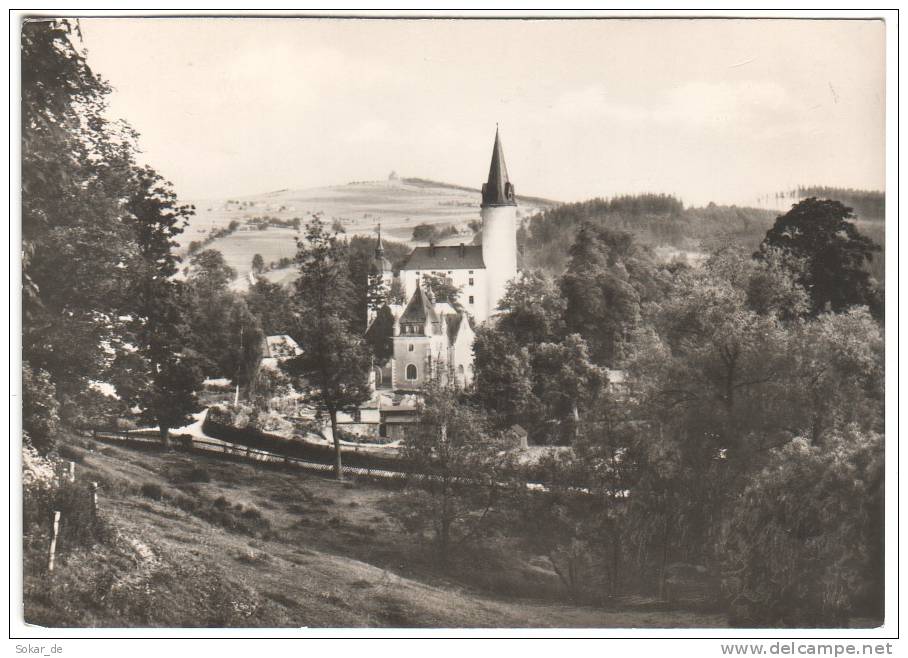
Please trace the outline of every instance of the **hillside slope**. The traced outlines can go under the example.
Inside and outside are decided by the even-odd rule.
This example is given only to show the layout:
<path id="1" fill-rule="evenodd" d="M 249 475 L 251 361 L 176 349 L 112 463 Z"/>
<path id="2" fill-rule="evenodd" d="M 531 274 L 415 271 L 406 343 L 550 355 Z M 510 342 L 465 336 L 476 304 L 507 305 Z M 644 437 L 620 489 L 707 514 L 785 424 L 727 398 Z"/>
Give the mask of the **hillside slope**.
<path id="1" fill-rule="evenodd" d="M 63 545 L 55 574 L 45 573 L 46 545 L 25 550 L 25 621 L 43 626 L 108 627 L 164 626 L 177 627 L 643 627 L 724 626 L 722 615 L 680 610 L 656 610 L 640 601 L 625 601 L 608 609 L 568 604 L 555 575 L 516 556 L 504 562 L 465 556 L 472 566 L 455 576 L 438 570 L 418 541 L 404 533 L 389 513 L 400 493 L 367 481 L 345 482 L 197 454 L 151 451 L 96 445 L 76 470 L 80 479 L 101 481 L 101 512 L 116 530 L 114 542 L 69 552 Z M 147 499 L 138 492 L 142 485 L 163 490 L 162 500 Z M 187 475 L 199 467 L 211 478 L 209 482 L 191 482 Z"/>
<path id="2" fill-rule="evenodd" d="M 471 241 L 473 235 L 467 225 L 470 221 L 479 219 L 480 190 L 415 178 L 352 183 L 314 189 L 280 190 L 252 196 L 192 201 L 196 208 L 196 215 L 181 238 L 181 253 L 185 255 L 189 242 L 202 240 L 214 230 L 223 229 L 233 221 L 239 223 L 239 229 L 230 235 L 213 241 L 205 246 L 221 251 L 228 262 L 241 276 L 248 272 L 253 254 L 260 253 L 266 263 L 293 256 L 297 232 L 291 228 L 275 227 L 260 230 L 246 223 L 259 218 L 273 218 L 283 222 L 298 218 L 303 224 L 314 214 L 321 214 L 328 223 L 338 221 L 349 235 L 374 235 L 376 226 L 380 221 L 383 235 L 390 239 L 405 242 L 411 241 L 413 227 L 421 223 L 436 225 L 451 225 L 459 229 L 460 234 L 451 238 L 448 242 Z M 557 202 L 539 198 L 518 196 L 518 217 L 527 217 L 554 206 Z"/>

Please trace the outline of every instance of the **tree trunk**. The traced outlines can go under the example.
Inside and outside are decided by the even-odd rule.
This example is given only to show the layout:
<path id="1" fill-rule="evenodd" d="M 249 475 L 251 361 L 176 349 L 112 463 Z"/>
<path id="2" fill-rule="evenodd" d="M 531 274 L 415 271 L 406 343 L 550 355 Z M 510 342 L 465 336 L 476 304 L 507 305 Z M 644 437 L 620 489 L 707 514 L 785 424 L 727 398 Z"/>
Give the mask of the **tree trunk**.
<path id="1" fill-rule="evenodd" d="M 335 476 L 337 480 L 343 480 L 342 459 L 340 441 L 337 430 L 337 414 L 336 410 L 332 410 L 329 412 L 332 431 L 332 435 L 335 452 Z"/>
<path id="2" fill-rule="evenodd" d="M 163 446 L 168 449 L 171 447 L 170 442 L 169 427 L 165 425 L 160 425 L 160 434 Z"/>

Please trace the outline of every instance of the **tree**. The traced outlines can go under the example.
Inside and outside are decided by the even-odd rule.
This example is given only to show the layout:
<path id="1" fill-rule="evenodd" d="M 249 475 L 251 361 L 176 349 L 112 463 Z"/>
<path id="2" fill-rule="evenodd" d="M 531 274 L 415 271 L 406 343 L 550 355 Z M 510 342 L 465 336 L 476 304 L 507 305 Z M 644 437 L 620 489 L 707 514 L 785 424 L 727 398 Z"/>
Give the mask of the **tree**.
<path id="1" fill-rule="evenodd" d="M 108 121 L 106 99 L 111 87 L 86 64 L 77 22 L 42 19 L 23 22 L 21 34 L 22 108 L 22 189 L 23 359 L 37 372 L 46 372 L 60 402 L 87 389 L 90 380 L 98 378 L 108 363 L 102 345 L 114 337 L 127 267 L 135 256 L 134 243 L 121 217 L 128 190 L 135 135 L 127 125 Z"/>
<path id="2" fill-rule="evenodd" d="M 511 444 L 505 439 L 489 431 L 483 417 L 474 409 L 460 400 L 456 388 L 435 383 L 426 387 L 419 409 L 417 423 L 406 435 L 401 450 L 401 458 L 411 472 L 419 475 L 408 481 L 409 501 L 399 511 L 405 526 L 420 535 L 427 530 L 431 530 L 437 557 L 443 565 L 448 563 L 452 549 L 478 536 L 487 529 L 486 522 L 494 506 L 506 491 L 512 460 Z"/>
<path id="3" fill-rule="evenodd" d="M 520 422 L 530 424 L 527 419 L 533 419 L 540 405 L 533 392 L 532 366 L 529 348 L 518 345 L 513 337 L 491 326 L 481 325 L 476 330 L 473 346 L 474 360 L 474 394 L 477 401 L 488 413 L 496 428 L 501 429 Z"/>
<path id="4" fill-rule="evenodd" d="M 799 433 L 817 445 L 831 432 L 840 431 L 852 426 L 866 432 L 884 432 L 884 344 L 881 329 L 866 309 L 854 308 L 847 312 L 836 314 L 826 313 L 809 322 L 798 325 L 792 339 L 791 362 L 793 371 L 790 389 L 791 404 L 802 411 L 796 426 Z"/>
<path id="5" fill-rule="evenodd" d="M 257 280 L 248 290 L 245 297 L 248 310 L 258 319 L 265 336 L 289 334 L 295 323 L 294 311 L 291 294 L 285 287 L 262 278 Z"/>
<path id="6" fill-rule="evenodd" d="M 607 383 L 607 377 L 603 369 L 591 363 L 585 341 L 578 334 L 571 334 L 560 343 L 539 343 L 532 351 L 533 392 L 535 397 L 541 404 L 542 417 L 556 422 L 556 436 L 550 437 L 562 443 L 569 444 L 576 438 L 582 418 L 582 411 L 595 407 Z"/>
<path id="7" fill-rule="evenodd" d="M 838 201 L 811 197 L 795 204 L 789 212 L 777 218 L 774 225 L 767 233 L 756 256 L 763 258 L 768 248 L 776 248 L 806 263 L 803 272 L 799 272 L 799 281 L 810 296 L 813 314 L 817 314 L 827 309 L 838 312 L 856 305 L 866 305 L 881 315 L 883 300 L 871 282 L 867 266 L 881 247 L 859 232 L 853 221 L 853 211 Z"/>
<path id="8" fill-rule="evenodd" d="M 376 315 L 365 334 L 365 341 L 369 346 L 376 363 L 384 365 L 393 355 L 393 338 L 394 316 L 389 307 L 385 305 L 378 309 Z"/>
<path id="9" fill-rule="evenodd" d="M 425 274 L 422 277 L 422 283 L 427 290 L 432 294 L 437 302 L 445 302 L 450 304 L 456 308 L 460 308 L 459 301 L 459 297 L 462 291 L 462 287 L 454 285 L 451 279 L 441 275 Z"/>
<path id="10" fill-rule="evenodd" d="M 139 409 L 141 419 L 158 425 L 163 444 L 169 445 L 169 429 L 189 424 L 193 414 L 201 409 L 197 396 L 203 379 L 194 354 L 185 348 L 189 331 L 186 322 L 187 295 L 184 284 L 175 280 L 178 258 L 174 255 L 175 239 L 182 231 L 193 210 L 190 206 L 180 205 L 170 185 L 148 167 L 135 170 L 132 194 L 128 204 L 129 222 L 141 255 L 130 275 L 128 317 L 124 342 L 118 345 L 118 354 L 112 368 L 112 379 L 119 396 Z"/>
<path id="11" fill-rule="evenodd" d="M 751 478 L 735 503 L 723 528 L 719 552 L 730 577 L 727 581 L 731 624 L 741 626 L 845 627 L 850 616 L 883 616 L 883 489 L 884 467 L 882 437 L 875 433 L 850 432 L 830 434 L 818 445 L 799 438 L 773 451 L 768 464 Z"/>
<path id="12" fill-rule="evenodd" d="M 539 270 L 532 270 L 508 282 L 504 295 L 498 305 L 499 314 L 497 320 L 500 330 L 513 336 L 518 344 L 526 346 L 538 343 L 557 341 L 564 332 L 564 315 L 566 308 L 566 303 L 553 279 Z"/>
<path id="13" fill-rule="evenodd" d="M 579 334 L 587 340 L 594 361 L 603 365 L 612 365 L 620 358 L 619 347 L 639 319 L 640 306 L 656 289 L 653 263 L 647 254 L 638 247 L 629 233 L 600 228 L 585 223 L 580 229 L 571 250 L 569 265 L 561 280 L 561 288 L 566 304 L 565 317 L 566 331 Z"/>
<path id="14" fill-rule="evenodd" d="M 259 274 L 264 270 L 265 263 L 263 258 L 260 253 L 256 253 L 253 257 L 251 266 L 254 273 Z"/>
<path id="15" fill-rule="evenodd" d="M 210 299 L 227 291 L 229 285 L 237 276 L 236 270 L 229 266 L 220 251 L 212 249 L 207 249 L 193 255 L 190 260 L 190 271 L 189 280 L 193 287 L 202 297 Z"/>
<path id="16" fill-rule="evenodd" d="M 338 479 L 343 479 L 340 439 L 337 429 L 337 416 L 340 411 L 351 411 L 371 396 L 368 378 L 370 357 L 363 339 L 350 328 L 353 323 L 350 303 L 353 293 L 347 267 L 346 246 L 336 233 L 329 233 L 317 215 L 306 225 L 305 240 L 299 240 L 296 260 L 300 274 L 296 282 L 295 298 L 300 312 L 299 321 L 291 334 L 302 347 L 303 354 L 281 364 L 282 368 L 300 384 L 296 387 L 302 389 L 329 414 L 335 451 L 335 474 Z"/>
<path id="17" fill-rule="evenodd" d="M 35 370 L 27 363 L 23 363 L 22 374 L 22 384 L 23 406 L 22 414 L 23 430 L 32 446 L 41 454 L 47 454 L 53 449 L 59 424 L 59 403 L 56 396 L 56 391 L 50 376 L 46 371 Z"/>

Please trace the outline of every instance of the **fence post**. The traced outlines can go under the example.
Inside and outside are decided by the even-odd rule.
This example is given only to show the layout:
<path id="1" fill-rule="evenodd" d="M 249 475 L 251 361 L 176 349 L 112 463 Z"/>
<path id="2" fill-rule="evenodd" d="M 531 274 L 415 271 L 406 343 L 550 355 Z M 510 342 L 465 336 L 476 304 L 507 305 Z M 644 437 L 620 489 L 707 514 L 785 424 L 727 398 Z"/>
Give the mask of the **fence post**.
<path id="1" fill-rule="evenodd" d="M 98 481 L 93 481 L 90 486 L 91 494 L 93 515 L 97 515 L 98 509 Z"/>
<path id="2" fill-rule="evenodd" d="M 59 528 L 59 523 L 61 514 L 60 511 L 55 511 L 52 530 L 52 537 L 49 552 L 48 572 L 53 572 L 54 568 L 55 554 L 57 540 Z"/>

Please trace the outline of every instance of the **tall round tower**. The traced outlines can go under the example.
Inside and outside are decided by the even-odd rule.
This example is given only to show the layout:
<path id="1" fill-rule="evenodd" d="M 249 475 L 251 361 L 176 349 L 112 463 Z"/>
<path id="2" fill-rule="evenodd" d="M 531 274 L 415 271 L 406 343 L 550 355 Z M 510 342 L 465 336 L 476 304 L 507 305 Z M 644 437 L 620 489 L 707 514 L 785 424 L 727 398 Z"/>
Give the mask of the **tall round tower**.
<path id="1" fill-rule="evenodd" d="M 482 221 L 482 253 L 486 272 L 487 290 L 488 318 L 496 314 L 498 303 L 504 294 L 507 283 L 517 275 L 517 248 L 516 239 L 517 225 L 514 187 L 509 180 L 502 147 L 497 128 L 488 179 L 482 187 L 481 217 Z"/>

